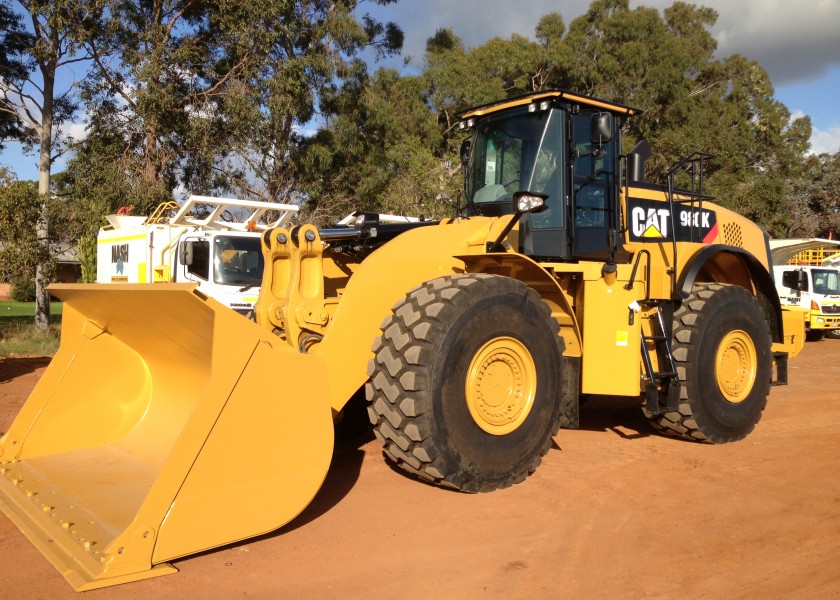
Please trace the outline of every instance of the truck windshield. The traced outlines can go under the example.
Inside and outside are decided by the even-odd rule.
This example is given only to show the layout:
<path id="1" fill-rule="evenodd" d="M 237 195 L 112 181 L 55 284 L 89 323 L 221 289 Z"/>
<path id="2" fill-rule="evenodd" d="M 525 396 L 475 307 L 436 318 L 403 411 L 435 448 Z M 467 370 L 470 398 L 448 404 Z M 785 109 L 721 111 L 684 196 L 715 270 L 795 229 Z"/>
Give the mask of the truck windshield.
<path id="1" fill-rule="evenodd" d="M 552 206 L 552 200 L 560 197 L 561 168 L 562 162 L 560 156 L 562 111 L 549 110 L 530 113 L 524 108 L 519 111 L 506 113 L 495 118 L 490 118 L 477 126 L 473 143 L 473 151 L 467 183 L 467 196 L 476 204 L 511 201 L 513 192 L 521 191 L 545 193 L 550 196 L 548 204 Z M 557 210 L 558 215 L 562 215 L 562 210 Z"/>
<path id="2" fill-rule="evenodd" d="M 224 236 L 220 235 L 215 238 L 214 251 L 214 279 L 215 283 L 242 286 L 259 286 L 261 282 L 263 263 L 259 237 Z"/>
<path id="3" fill-rule="evenodd" d="M 812 271 L 813 285 L 813 292 L 828 295 L 836 295 L 840 294 L 840 272 L 832 269 L 815 269 Z"/>

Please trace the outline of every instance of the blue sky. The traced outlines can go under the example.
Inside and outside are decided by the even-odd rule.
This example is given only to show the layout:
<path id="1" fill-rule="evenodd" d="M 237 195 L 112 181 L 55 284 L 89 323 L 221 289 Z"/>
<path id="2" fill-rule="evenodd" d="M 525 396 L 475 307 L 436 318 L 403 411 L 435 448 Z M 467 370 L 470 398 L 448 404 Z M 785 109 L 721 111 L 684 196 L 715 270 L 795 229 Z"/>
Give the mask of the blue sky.
<path id="1" fill-rule="evenodd" d="M 837 96 L 840 92 L 840 0 L 699 0 L 695 2 L 715 9 L 720 16 L 712 32 L 718 41 L 718 58 L 737 53 L 759 62 L 768 72 L 774 85 L 776 98 L 785 104 L 794 116 L 809 115 L 812 120 L 811 152 L 840 152 L 840 117 L 837 110 Z M 588 8 L 591 0 L 533 0 L 514 2 L 506 0 L 400 0 L 395 4 L 383 7 L 363 2 L 359 12 L 369 12 L 381 20 L 396 22 L 406 34 L 402 58 L 393 63 L 400 66 L 405 58 L 418 67 L 426 41 L 438 28 L 449 27 L 471 48 L 495 37 L 509 38 L 512 33 L 533 37 L 535 27 L 541 15 L 559 11 L 567 25 Z M 22 178 L 37 179 L 36 156 L 24 156 L 19 145 L 9 144 L 0 157 L 0 165 L 10 166 Z M 631 7 L 642 5 L 662 9 L 672 4 L 673 0 L 630 1 Z M 83 135 L 83 126 L 80 122 L 71 129 L 74 134 Z M 59 161 L 53 172 L 60 171 L 62 166 Z"/>

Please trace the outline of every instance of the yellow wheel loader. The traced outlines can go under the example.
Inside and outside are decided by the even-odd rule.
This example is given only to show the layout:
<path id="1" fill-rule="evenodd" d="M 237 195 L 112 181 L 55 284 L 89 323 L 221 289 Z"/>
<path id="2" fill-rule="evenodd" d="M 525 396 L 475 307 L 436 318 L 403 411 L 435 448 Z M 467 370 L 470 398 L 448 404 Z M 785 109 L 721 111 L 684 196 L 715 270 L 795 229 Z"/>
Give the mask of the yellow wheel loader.
<path id="1" fill-rule="evenodd" d="M 771 384 L 787 382 L 787 361 L 801 349 L 804 336 L 802 312 L 782 311 L 771 274 L 767 235 L 755 225 L 712 202 L 702 191 L 702 167 L 709 157 L 699 153 L 673 167 L 666 186 L 644 182 L 645 141 L 625 156 L 621 152 L 621 126 L 638 110 L 557 89 L 478 107 L 461 115 L 461 125 L 472 134 L 462 147 L 466 189 L 454 216 L 439 222 L 393 222 L 360 213 L 353 223 L 322 230 L 310 225 L 269 230 L 261 236 L 265 266 L 255 324 L 185 284 L 55 285 L 50 291 L 65 302 L 60 349 L 0 444 L 0 507 L 78 591 L 170 573 L 171 560 L 274 530 L 297 516 L 321 486 L 331 461 L 334 421 L 357 391 L 365 388 L 371 421 L 387 457 L 412 475 L 448 488 L 478 493 L 518 483 L 535 470 L 560 427 L 577 427 L 579 399 L 584 395 L 634 396 L 655 428 L 681 438 L 718 443 L 744 438 L 759 421 Z"/>

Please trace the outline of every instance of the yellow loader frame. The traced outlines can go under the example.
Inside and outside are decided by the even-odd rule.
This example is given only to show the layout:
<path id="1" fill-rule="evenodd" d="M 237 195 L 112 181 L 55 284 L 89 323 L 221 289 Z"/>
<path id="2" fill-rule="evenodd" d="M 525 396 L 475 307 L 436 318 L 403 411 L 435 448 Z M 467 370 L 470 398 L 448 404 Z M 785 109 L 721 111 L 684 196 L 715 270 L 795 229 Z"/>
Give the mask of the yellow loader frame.
<path id="1" fill-rule="evenodd" d="M 722 289 L 745 308 L 741 322 L 753 335 L 735 328 L 711 354 L 715 381 L 735 406 L 771 357 L 782 369 L 804 343 L 803 314 L 757 304 L 770 282 L 768 259 L 748 249 L 764 248 L 761 230 L 736 214 L 707 203 L 718 219 L 713 241 L 632 240 L 624 230 L 623 248 L 633 260 L 573 260 L 542 262 L 518 252 L 522 212 L 495 216 L 476 215 L 409 227 L 367 255 L 354 255 L 328 242 L 356 231 L 327 232 L 310 225 L 269 230 L 262 237 L 265 268 L 255 324 L 185 284 L 105 285 L 53 285 L 49 291 L 64 302 L 61 347 L 8 431 L 0 439 L 0 507 L 77 591 L 86 590 L 172 573 L 174 559 L 275 530 L 303 511 L 323 482 L 333 453 L 333 419 L 364 384 L 380 415 L 423 419 L 395 390 L 423 391 L 429 371 L 413 369 L 421 352 L 438 346 L 423 336 L 431 322 L 408 334 L 399 329 L 421 313 L 430 320 L 470 296 L 466 289 L 495 290 L 505 298 L 507 315 L 521 314 L 551 359 L 543 370 L 535 366 L 546 358 L 505 330 L 477 343 L 475 357 L 464 359 L 465 378 L 450 387 L 468 406 L 444 406 L 471 416 L 463 435 L 503 438 L 541 411 L 540 434 L 516 475 L 498 485 L 511 485 L 534 469 L 560 425 L 577 425 L 578 394 L 645 395 L 658 411 L 657 382 L 647 373 L 667 369 L 647 346 L 656 344 L 657 299 L 671 301 L 699 281 L 709 298 Z M 468 121 L 490 112 L 564 101 L 629 116 L 633 109 L 558 91 L 481 108 L 464 116 Z M 450 323 L 473 333 L 493 324 L 493 312 L 471 313 L 468 307 L 435 329 L 443 338 Z M 628 195 L 667 206 L 665 192 L 629 186 L 618 193 L 621 213 L 627 215 Z M 389 439 L 391 457 L 412 444 L 416 428 L 406 427 Z M 431 461 L 410 472 L 444 485 Z M 549 396 L 550 406 L 534 406 L 537 393 Z M 396 360 L 405 339 L 418 343 Z"/>

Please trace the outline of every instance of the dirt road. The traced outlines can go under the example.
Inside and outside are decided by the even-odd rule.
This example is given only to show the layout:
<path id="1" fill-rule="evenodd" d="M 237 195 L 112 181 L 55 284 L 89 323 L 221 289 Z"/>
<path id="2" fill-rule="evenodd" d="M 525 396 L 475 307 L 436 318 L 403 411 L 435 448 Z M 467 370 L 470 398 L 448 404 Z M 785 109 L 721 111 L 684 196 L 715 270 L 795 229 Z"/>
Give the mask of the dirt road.
<path id="1" fill-rule="evenodd" d="M 583 407 L 580 431 L 561 431 L 537 473 L 520 485 L 490 494 L 466 495 L 426 486 L 391 470 L 382 457 L 377 442 L 367 436 L 339 446 L 325 485 L 303 515 L 275 534 L 176 562 L 179 574 L 86 593 L 90 599 L 331 598 L 401 599 L 434 598 L 624 598 L 795 599 L 840 598 L 840 339 L 811 343 L 791 365 L 791 385 L 773 389 L 768 407 L 755 432 L 742 442 L 719 446 L 685 443 L 653 434 L 634 401 L 616 402 L 595 398 Z M 80 597 L 4 516 L 0 515 L 0 598 L 59 599 Z M 0 363 L 0 432 L 5 430 L 43 371 L 45 359 L 7 359 Z"/>

